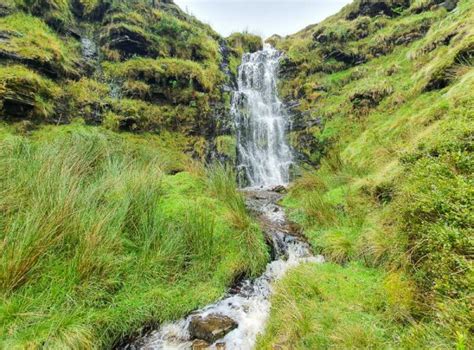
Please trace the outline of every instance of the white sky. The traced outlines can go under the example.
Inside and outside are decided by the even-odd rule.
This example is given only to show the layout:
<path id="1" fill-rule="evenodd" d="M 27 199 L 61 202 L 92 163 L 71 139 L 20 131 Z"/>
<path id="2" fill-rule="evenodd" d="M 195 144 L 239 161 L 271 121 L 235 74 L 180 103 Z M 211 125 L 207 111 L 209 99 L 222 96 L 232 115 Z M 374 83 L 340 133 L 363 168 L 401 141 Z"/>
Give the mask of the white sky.
<path id="1" fill-rule="evenodd" d="M 247 30 L 266 38 L 276 33 L 283 36 L 297 32 L 308 25 L 316 23 L 331 15 L 336 13 L 345 5 L 351 2 L 351 0 L 174 0 L 182 9 L 192 14 L 202 21 L 209 24 L 223 36 L 228 36 L 231 32 Z"/>

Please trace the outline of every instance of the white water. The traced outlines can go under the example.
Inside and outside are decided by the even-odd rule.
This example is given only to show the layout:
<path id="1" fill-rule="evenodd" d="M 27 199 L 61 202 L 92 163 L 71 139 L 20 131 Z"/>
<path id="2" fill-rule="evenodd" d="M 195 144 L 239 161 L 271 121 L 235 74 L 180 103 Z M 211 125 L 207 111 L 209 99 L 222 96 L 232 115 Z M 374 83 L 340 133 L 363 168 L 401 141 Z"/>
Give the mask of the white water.
<path id="1" fill-rule="evenodd" d="M 270 299 L 273 283 L 282 277 L 291 268 L 305 262 L 323 263 L 324 258 L 320 256 L 314 257 L 308 244 L 290 233 L 282 208 L 276 204 L 282 195 L 261 189 L 253 192 L 248 190 L 248 206 L 259 214 L 265 232 L 272 245 L 275 260 L 268 264 L 265 273 L 255 280 L 245 280 L 228 293 L 223 299 L 196 312 L 181 320 L 163 325 L 157 330 L 134 343 L 127 345 L 125 349 L 168 350 L 192 349 L 194 340 L 189 333 L 189 326 L 193 318 L 197 316 L 220 315 L 229 317 L 238 323 L 238 327 L 209 347 L 214 350 L 218 344 L 225 344 L 225 350 L 251 350 L 254 346 L 258 335 L 263 332 L 270 312 Z M 245 182 L 252 187 L 268 187 L 287 184 L 289 180 L 289 169 L 292 162 L 291 152 L 286 142 L 285 135 L 287 128 L 288 119 L 283 110 L 282 104 L 277 95 L 276 80 L 280 54 L 269 46 L 265 46 L 264 50 L 244 56 L 242 65 L 239 69 L 238 90 L 234 95 L 233 107 L 238 133 L 238 147 L 240 159 L 240 167 L 245 174 Z"/>
<path id="2" fill-rule="evenodd" d="M 272 292 L 272 284 L 283 276 L 291 268 L 305 262 L 323 263 L 325 259 L 321 256 L 313 257 L 308 244 L 287 233 L 285 226 L 286 222 L 283 210 L 275 202 L 281 197 L 277 194 L 264 191 L 257 191 L 250 204 L 252 208 L 262 214 L 262 219 L 267 225 L 267 234 L 271 237 L 273 246 L 276 256 L 276 260 L 268 264 L 265 273 L 255 280 L 245 280 L 236 288 L 237 292 L 231 292 L 219 302 L 215 303 L 193 313 L 186 318 L 173 323 L 165 324 L 130 348 L 134 348 L 150 350 L 185 350 L 192 349 L 193 340 L 190 336 L 188 329 L 192 318 L 196 316 L 205 317 L 212 314 L 228 316 L 238 323 L 238 327 L 208 348 L 216 350 L 216 344 L 225 343 L 225 350 L 249 350 L 253 349 L 258 335 L 263 332 L 270 312 L 270 303 L 269 298 Z"/>
<path id="3" fill-rule="evenodd" d="M 234 94 L 232 104 L 232 111 L 235 120 L 238 140 L 239 172 L 242 176 L 239 182 L 252 187 L 268 187 L 287 184 L 289 180 L 289 170 L 292 163 L 292 154 L 286 140 L 286 133 L 288 126 L 288 117 L 278 96 L 277 85 L 277 73 L 281 56 L 280 52 L 266 44 L 263 50 L 250 54 L 245 54 L 239 68 L 238 89 Z"/>

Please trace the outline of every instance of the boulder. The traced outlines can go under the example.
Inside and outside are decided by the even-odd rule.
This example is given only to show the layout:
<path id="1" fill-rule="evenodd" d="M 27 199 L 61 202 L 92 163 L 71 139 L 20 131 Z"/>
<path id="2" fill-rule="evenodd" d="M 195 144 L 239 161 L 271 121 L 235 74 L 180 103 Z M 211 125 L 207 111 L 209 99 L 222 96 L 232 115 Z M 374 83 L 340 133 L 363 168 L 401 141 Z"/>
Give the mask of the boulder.
<path id="1" fill-rule="evenodd" d="M 337 48 L 333 48 L 332 50 L 325 55 L 325 59 L 327 59 L 327 60 L 332 58 L 339 62 L 342 62 L 348 65 L 353 66 L 359 65 L 364 63 L 368 60 L 367 59 L 364 55 L 356 53 L 350 52 L 346 52 L 341 49 Z"/>
<path id="2" fill-rule="evenodd" d="M 229 317 L 221 315 L 216 314 L 212 314 L 205 317 L 198 316 L 192 317 L 189 327 L 189 331 L 192 339 L 198 339 L 203 340 L 211 344 L 218 340 L 222 338 L 227 334 L 238 327 L 238 323 Z"/>
<path id="3" fill-rule="evenodd" d="M 9 15 L 12 14 L 15 10 L 14 6 L 12 4 L 6 3 L 0 3 L 0 17 L 4 17 Z"/>
<path id="4" fill-rule="evenodd" d="M 282 194 L 287 192 L 287 188 L 286 187 L 282 185 L 280 185 L 273 187 L 271 190 L 271 192 L 274 192 Z"/>
<path id="5" fill-rule="evenodd" d="M 361 0 L 357 4 L 355 9 L 348 14 L 346 18 L 349 20 L 353 20 L 359 17 L 363 16 L 374 17 L 380 15 L 384 15 L 390 17 L 395 17 L 400 13 L 395 9 L 403 8 L 407 8 L 410 4 L 410 0 L 403 0 L 393 1 L 393 3 L 390 3 L 387 1 Z"/>
<path id="6" fill-rule="evenodd" d="M 452 11 L 457 7 L 458 1 L 459 0 L 447 0 L 440 4 L 440 6 L 446 8 L 447 11 Z"/>
<path id="7" fill-rule="evenodd" d="M 192 344 L 192 350 L 204 350 L 209 349 L 209 346 L 210 344 L 203 340 L 197 339 Z"/>

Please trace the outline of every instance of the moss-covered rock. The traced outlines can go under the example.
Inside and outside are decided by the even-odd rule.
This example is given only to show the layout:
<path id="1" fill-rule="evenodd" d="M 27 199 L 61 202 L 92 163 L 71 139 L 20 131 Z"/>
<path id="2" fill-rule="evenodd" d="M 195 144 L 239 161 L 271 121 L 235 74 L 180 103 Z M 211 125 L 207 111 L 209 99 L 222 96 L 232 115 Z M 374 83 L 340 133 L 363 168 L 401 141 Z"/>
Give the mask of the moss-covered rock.
<path id="1" fill-rule="evenodd" d="M 214 116 L 225 114 L 227 97 L 221 86 L 226 82 L 224 74 L 226 70 L 221 48 L 223 39 L 208 26 L 182 11 L 171 1 L 54 0 L 8 0 L 0 7 L 0 66 L 15 65 L 19 70 L 34 74 L 34 78 L 22 79 L 20 83 L 13 83 L 11 78 L 2 82 L 3 119 L 32 118 L 48 121 L 52 119 L 67 122 L 79 117 L 89 124 L 99 125 L 104 122 L 112 129 L 120 131 L 163 133 L 167 129 L 206 139 L 203 145 L 215 145 L 214 138 L 227 130 L 214 130 L 218 122 L 213 120 Z M 59 97 L 39 87 L 39 82 L 59 85 L 64 88 Z M 44 105 L 46 113 L 40 113 L 40 105 Z M 240 56 L 233 61 L 236 67 L 240 61 Z M 38 89 L 42 92 L 33 96 Z"/>
<path id="2" fill-rule="evenodd" d="M 40 17 L 51 27 L 59 31 L 63 31 L 75 24 L 74 18 L 71 11 L 70 0 L 19 0 L 25 10 L 36 16 Z"/>
<path id="3" fill-rule="evenodd" d="M 63 40 L 46 25 L 42 20 L 32 16 L 21 13 L 17 13 L 0 19 L 0 33 L 2 44 L 0 48 L 0 60 L 14 62 L 22 63 L 54 79 L 62 79 L 79 76 L 78 67 L 78 51 L 77 44 L 69 40 Z"/>
<path id="4" fill-rule="evenodd" d="M 217 158 L 221 158 L 225 161 L 229 161 L 235 163 L 237 159 L 237 140 L 235 136 L 227 135 L 223 135 L 216 138 L 216 142 Z"/>
<path id="5" fill-rule="evenodd" d="M 55 112 L 55 105 L 57 100 L 61 93 L 59 87 L 51 81 L 24 67 L 16 65 L 0 67 L 0 117 L 7 120 L 30 119 L 37 121 L 46 121 L 51 119 Z"/>

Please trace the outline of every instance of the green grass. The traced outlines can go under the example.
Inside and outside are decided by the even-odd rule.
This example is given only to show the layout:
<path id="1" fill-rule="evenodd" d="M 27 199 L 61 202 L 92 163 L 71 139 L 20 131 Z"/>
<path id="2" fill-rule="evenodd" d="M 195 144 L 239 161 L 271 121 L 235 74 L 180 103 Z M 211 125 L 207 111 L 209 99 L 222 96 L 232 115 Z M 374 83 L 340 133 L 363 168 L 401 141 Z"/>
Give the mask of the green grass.
<path id="1" fill-rule="evenodd" d="M 60 37 L 43 21 L 36 17 L 22 13 L 16 13 L 0 19 L 0 31 L 7 33 L 7 40 L 3 43 L 2 48 L 6 53 L 17 56 L 24 60 L 29 60 L 31 65 L 43 72 L 50 75 L 64 76 L 77 75 L 77 63 L 79 54 L 78 45 L 72 40 L 66 40 Z"/>
<path id="2" fill-rule="evenodd" d="M 280 344 L 284 348 L 347 348 L 466 349 L 472 347 L 469 299 L 472 295 L 473 264 L 471 258 L 473 221 L 473 164 L 472 150 L 473 120 L 472 3 L 460 0 L 457 10 L 449 13 L 442 10 L 428 11 L 415 15 L 409 11 L 393 19 L 375 17 L 370 20 L 367 36 L 361 39 L 356 36 L 357 20 L 349 23 L 341 17 L 346 11 L 278 43 L 299 67 L 297 73 L 281 82 L 281 93 L 291 99 L 298 97 L 301 110 L 307 119 L 321 118 L 321 124 L 297 132 L 315 137 L 314 149 L 303 148 L 309 159 L 319 160 L 317 170 L 308 169 L 296 180 L 284 202 L 290 218 L 302 225 L 315 251 L 344 267 L 334 268 L 327 276 L 318 271 L 319 267 L 297 269 L 280 283 L 281 290 L 273 299 L 273 316 L 261 343 L 263 349 Z M 369 60 L 355 67 L 335 65 L 333 61 L 320 60 L 326 44 L 311 46 L 309 42 L 322 30 Z M 379 309 L 362 309 L 355 328 L 346 320 L 352 316 L 336 317 L 357 298 L 369 304 L 383 302 Z M 370 45 L 380 47 L 409 32 L 417 33 L 426 25 L 431 26 L 426 34 L 407 44 L 383 47 L 383 55 L 370 57 Z M 338 284 L 342 277 L 359 279 L 354 284 L 362 291 L 373 288 L 384 293 L 353 296 Z M 318 287 L 322 277 L 332 295 L 320 300 L 318 295 L 304 292 L 305 285 Z M 381 277 L 373 280 L 364 279 L 363 269 L 369 269 Z M 291 317 L 297 318 L 296 326 L 289 327 Z M 320 313 L 327 305 L 335 309 Z M 388 321 L 378 325 L 374 318 Z M 353 270 L 354 263 L 363 270 Z M 293 288 L 303 290 L 301 296 Z M 331 304 L 335 298 L 341 305 Z"/>
<path id="3" fill-rule="evenodd" d="M 0 117 L 7 119 L 24 119 L 45 121 L 54 116 L 56 100 L 61 94 L 59 87 L 52 81 L 21 65 L 0 66 Z M 14 116 L 10 114 L 6 108 L 11 101 L 14 105 Z M 21 101 L 20 105 L 27 105 L 24 111 L 15 106 L 17 101 Z"/>
<path id="4" fill-rule="evenodd" d="M 69 127 L 40 129 L 28 137 L 5 135 L 0 142 L 0 212 L 0 240 L 2 247 L 0 262 L 0 290 L 2 301 L 0 312 L 0 348 L 97 348 L 108 347 L 121 336 L 130 334 L 146 324 L 176 319 L 190 311 L 220 297 L 235 277 L 242 274 L 257 275 L 265 265 L 267 254 L 262 234 L 242 207 L 238 221 L 229 221 L 234 203 L 244 203 L 233 179 L 220 170 L 209 173 L 209 181 L 199 166 L 190 167 L 188 158 L 183 159 L 181 167 L 189 171 L 167 176 L 167 170 L 177 169 L 166 160 L 173 157 L 169 142 L 145 137 L 121 136 L 95 128 L 74 125 Z M 215 195 L 217 175 L 224 178 L 217 187 L 227 193 L 224 198 Z M 246 223 L 246 230 L 242 232 L 241 221 Z"/>
<path id="5" fill-rule="evenodd" d="M 258 341 L 257 349 L 360 349 L 367 348 L 380 349 L 393 347 L 396 343 L 393 338 L 396 327 L 385 318 L 384 311 L 387 301 L 387 296 L 382 286 L 384 276 L 379 271 L 354 264 L 344 267 L 333 264 L 316 265 L 308 264 L 299 267 L 290 272 L 284 280 L 277 283 L 275 293 L 272 299 L 272 311 L 266 333 Z"/>
<path id="6" fill-rule="evenodd" d="M 265 334 L 258 339 L 256 349 L 433 349 L 468 349 L 467 336 L 459 333 L 454 343 L 448 341 L 441 327 L 433 324 L 416 325 L 410 315 L 415 306 L 413 302 L 414 287 L 408 278 L 402 274 L 382 272 L 378 269 L 365 267 L 360 263 L 351 263 L 345 266 L 329 263 L 322 265 L 305 264 L 292 270 L 284 279 L 277 283 L 272 301 L 272 310 Z"/>

